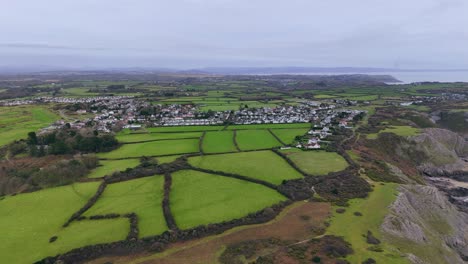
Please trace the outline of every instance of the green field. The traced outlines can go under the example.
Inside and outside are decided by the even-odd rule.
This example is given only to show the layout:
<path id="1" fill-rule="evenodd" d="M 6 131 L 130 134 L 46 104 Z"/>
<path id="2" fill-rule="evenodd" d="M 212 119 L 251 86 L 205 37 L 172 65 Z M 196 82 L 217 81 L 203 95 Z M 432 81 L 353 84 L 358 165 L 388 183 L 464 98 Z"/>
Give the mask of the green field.
<path id="1" fill-rule="evenodd" d="M 78 96 L 82 97 L 87 96 L 95 96 L 99 95 L 98 93 L 94 93 L 90 92 L 89 91 L 91 87 L 76 87 L 72 88 L 68 88 L 62 89 L 62 91 L 65 95 L 66 96 Z"/>
<path id="2" fill-rule="evenodd" d="M 261 185 L 235 179 L 189 170 L 174 172 L 170 198 L 171 210 L 179 228 L 186 229 L 201 225 L 220 222 L 242 217 L 248 214 L 262 209 L 287 199 L 277 192 Z"/>
<path id="3" fill-rule="evenodd" d="M 88 176 L 90 178 L 96 178 L 103 177 L 107 175 L 111 175 L 112 173 L 120 171 L 124 171 L 128 168 L 133 168 L 139 165 L 140 161 L 137 159 L 126 159 L 122 160 L 102 160 L 98 163 L 101 165 L 94 169 L 93 169 Z"/>
<path id="4" fill-rule="evenodd" d="M 45 107 L 35 106 L 10 106 L 8 107 L 0 107 L 0 146 L 7 144 L 15 140 L 27 138 L 27 132 L 36 131 L 50 125 L 60 117 Z"/>
<path id="5" fill-rule="evenodd" d="M 302 178 L 302 175 L 293 168 L 282 158 L 271 151 L 256 151 L 254 152 L 246 152 L 229 154 L 211 155 L 193 157 L 189 158 L 189 163 L 195 167 L 196 167 L 218 171 L 228 172 L 266 181 L 275 184 L 281 184 L 283 180 Z"/>
<path id="6" fill-rule="evenodd" d="M 96 191 L 99 183 L 94 182 L 71 185 L 7 197 L 0 201 L 0 225 L 2 229 L 1 233 L 0 254 L 3 263 L 31 263 L 46 257 L 51 256 L 90 244 L 110 242 L 120 240 L 126 237 L 128 229 L 128 220 L 124 224 L 119 221 L 91 221 L 78 224 L 74 223 L 65 229 L 61 227 L 73 213 L 83 206 Z M 51 244 L 48 239 L 53 236 L 58 236 L 58 240 Z"/>
<path id="7" fill-rule="evenodd" d="M 205 153 L 214 153 L 229 152 L 233 152 L 237 151 L 233 141 L 233 131 L 217 131 L 213 132 L 207 132 L 204 137 L 203 142 L 202 148 Z"/>
<path id="8" fill-rule="evenodd" d="M 416 135 L 421 131 L 417 128 L 416 128 L 409 126 L 392 126 L 382 130 L 378 133 L 368 134 L 367 137 L 369 139 L 375 139 L 377 138 L 379 133 L 384 133 L 384 132 L 393 133 L 399 136 L 405 136 L 403 137 Z"/>
<path id="9" fill-rule="evenodd" d="M 148 141 L 155 140 L 174 139 L 189 138 L 197 138 L 201 137 L 202 133 L 203 132 L 189 132 L 185 133 L 137 133 L 129 134 L 117 135 L 116 137 L 118 141 L 123 143 L 134 142 Z"/>
<path id="10" fill-rule="evenodd" d="M 122 158 L 131 158 L 145 156 L 151 156 L 166 155 L 199 152 L 199 139 L 182 139 L 180 140 L 176 140 L 156 141 L 141 143 L 130 144 L 126 144 L 115 150 L 110 152 L 97 154 L 101 158 L 115 159 Z"/>
<path id="11" fill-rule="evenodd" d="M 335 152 L 317 151 L 304 151 L 297 149 L 292 149 L 288 150 L 282 150 L 283 153 L 297 165 L 300 169 L 309 174 L 314 175 L 324 175 L 333 172 L 344 170 L 348 165 L 345 159 Z"/>
<path id="12" fill-rule="evenodd" d="M 307 133 L 309 129 L 307 128 L 297 128 L 295 129 L 272 129 L 272 131 L 283 143 L 288 144 L 293 144 L 296 136 L 301 136 Z"/>
<path id="13" fill-rule="evenodd" d="M 238 130 L 236 136 L 236 140 L 238 145 L 241 150 L 269 149 L 270 148 L 281 146 L 281 144 L 269 131 L 265 130 Z"/>
<path id="14" fill-rule="evenodd" d="M 157 157 L 156 159 L 158 163 L 159 164 L 170 163 L 174 161 L 182 155 L 175 155 L 171 156 Z"/>
<path id="15" fill-rule="evenodd" d="M 174 126 L 170 127 L 153 127 L 147 128 L 147 131 L 152 132 L 183 132 L 204 131 L 216 131 L 221 130 L 225 127 L 223 126 Z"/>
<path id="16" fill-rule="evenodd" d="M 330 225 L 327 230 L 327 234 L 343 236 L 345 240 L 352 244 L 352 247 L 355 252 L 347 258 L 351 263 L 361 263 L 368 258 L 373 258 L 379 263 L 410 263 L 404 256 L 400 256 L 397 252 L 386 243 L 382 243 L 381 247 L 385 252 L 376 252 L 366 249 L 372 245 L 366 244 L 366 238 L 362 236 L 366 234 L 369 229 L 374 236 L 382 241 L 380 227 L 384 218 L 388 211 L 387 207 L 396 199 L 396 190 L 397 184 L 386 183 L 385 185 L 376 184 L 374 190 L 367 199 L 354 199 L 350 201 L 350 206 L 345 208 L 346 212 L 342 214 L 334 213 L 331 219 Z M 361 212 L 363 216 L 355 216 L 353 212 Z"/>
<path id="17" fill-rule="evenodd" d="M 293 129 L 291 128 L 310 128 L 312 124 L 308 123 L 293 123 L 291 124 L 261 124 L 241 125 L 232 125 L 227 127 L 228 130 L 242 130 L 263 129 L 267 129 L 282 128 L 286 129 L 287 128 Z"/>
<path id="18" fill-rule="evenodd" d="M 85 213 L 86 216 L 101 214 L 118 213 L 122 214 L 135 212 L 138 217 L 139 235 L 142 237 L 153 235 L 157 235 L 168 229 L 162 211 L 162 204 L 164 176 L 154 176 L 134 180 L 116 183 L 108 185 L 106 189 L 94 206 Z"/>

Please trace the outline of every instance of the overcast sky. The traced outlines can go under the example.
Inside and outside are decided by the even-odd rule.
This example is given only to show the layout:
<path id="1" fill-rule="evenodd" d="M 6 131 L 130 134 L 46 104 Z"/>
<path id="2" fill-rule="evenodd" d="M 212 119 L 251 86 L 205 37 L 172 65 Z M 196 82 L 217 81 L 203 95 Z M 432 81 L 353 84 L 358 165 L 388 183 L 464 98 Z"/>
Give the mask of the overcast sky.
<path id="1" fill-rule="evenodd" d="M 0 66 L 29 66 L 40 65 L 74 67 L 139 67 L 192 68 L 219 66 L 295 66 L 334 67 L 338 66 L 404 68 L 468 68 L 468 0 L 251 0 L 19 0 L 0 0 Z"/>

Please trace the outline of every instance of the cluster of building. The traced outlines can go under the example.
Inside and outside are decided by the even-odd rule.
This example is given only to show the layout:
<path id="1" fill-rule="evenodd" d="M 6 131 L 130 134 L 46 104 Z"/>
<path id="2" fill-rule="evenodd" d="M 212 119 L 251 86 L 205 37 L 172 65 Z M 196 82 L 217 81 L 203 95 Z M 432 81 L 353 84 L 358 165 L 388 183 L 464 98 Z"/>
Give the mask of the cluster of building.
<path id="1" fill-rule="evenodd" d="M 311 122 L 313 117 L 317 115 L 317 110 L 322 108 L 316 106 L 302 105 L 296 106 L 282 106 L 271 108 L 267 107 L 263 108 L 249 109 L 245 109 L 239 110 L 234 112 L 231 121 L 235 124 L 252 124 L 275 123 L 304 123 Z"/>
<path id="2" fill-rule="evenodd" d="M 71 97 L 36 97 L 31 99 L 27 99 L 1 100 L 0 103 L 1 106 L 10 106 L 27 105 L 31 104 L 50 103 L 62 103 L 69 104 L 82 103 L 105 102 L 103 101 L 112 102 L 118 102 L 122 100 L 126 100 L 134 98 L 131 96 L 97 96 L 95 97 L 75 97 L 77 98 Z"/>

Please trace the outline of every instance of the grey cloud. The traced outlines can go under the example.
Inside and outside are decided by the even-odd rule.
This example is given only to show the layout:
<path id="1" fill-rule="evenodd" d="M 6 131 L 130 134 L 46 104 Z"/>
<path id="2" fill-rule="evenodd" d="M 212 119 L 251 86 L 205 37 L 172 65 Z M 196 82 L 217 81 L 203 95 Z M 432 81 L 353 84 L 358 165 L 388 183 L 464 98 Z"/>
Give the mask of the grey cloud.
<path id="1" fill-rule="evenodd" d="M 409 68 L 468 68 L 468 15 L 468 0 L 329 0 L 325 1 L 293 0 L 286 1 L 272 0 L 135 0 L 45 0 L 41 1 L 19 0 L 12 1 L 0 0 L 0 65 L 44 64 L 51 63 L 55 64 L 91 66 L 143 66 L 188 68 L 196 66 L 343 66 L 388 67 L 396 65 Z"/>

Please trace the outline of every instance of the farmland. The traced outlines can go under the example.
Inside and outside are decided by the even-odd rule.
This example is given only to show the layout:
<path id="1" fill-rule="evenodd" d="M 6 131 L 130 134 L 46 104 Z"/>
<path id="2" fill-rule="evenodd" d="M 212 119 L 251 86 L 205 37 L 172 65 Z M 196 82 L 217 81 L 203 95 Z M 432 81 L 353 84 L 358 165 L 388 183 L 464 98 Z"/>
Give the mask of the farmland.
<path id="1" fill-rule="evenodd" d="M 296 136 L 301 136 L 308 132 L 308 129 L 306 128 L 297 128 L 295 129 L 273 129 L 271 130 L 273 134 L 277 136 L 282 142 L 286 144 L 290 144 L 294 143 L 294 140 Z"/>
<path id="2" fill-rule="evenodd" d="M 443 112 L 457 113 L 457 118 L 450 116 L 447 122 L 461 120 L 468 106 L 465 102 L 451 104 L 446 93 L 462 98 L 466 87 L 462 85 L 428 84 L 390 86 L 373 81 L 361 87 L 362 81 L 343 84 L 344 76 L 328 82 L 328 77 L 282 76 L 207 76 L 200 78 L 177 73 L 170 76 L 139 75 L 138 80 L 84 80 L 51 84 L 26 84 L 42 91 L 27 95 L 24 106 L 2 107 L 0 113 L 0 131 L 3 159 L 0 168 L 0 190 L 6 195 L 0 198 L 0 225 L 2 229 L 0 248 L 0 263 L 31 263 L 46 258 L 61 254 L 65 264 L 78 262 L 76 252 L 84 259 L 83 263 L 223 263 L 254 263 L 260 255 L 264 263 L 333 263 L 339 259 L 359 264 L 372 257 L 379 263 L 408 263 L 401 252 L 412 252 L 398 241 L 387 241 L 380 227 L 397 192 L 398 184 L 383 182 L 397 177 L 403 184 L 422 183 L 424 179 L 416 164 L 400 155 L 397 141 L 391 154 L 381 151 L 379 134 L 388 132 L 403 136 L 425 133 L 424 127 L 444 128 Z M 333 259 L 319 247 L 323 241 L 338 242 L 325 245 L 326 249 L 342 252 L 348 241 L 355 252 Z M 63 176 L 69 185 L 54 188 L 41 182 Z M 377 246 L 368 245 L 364 237 L 368 230 L 383 242 Z M 429 95 L 443 88 L 444 96 L 437 98 L 415 98 L 410 95 Z M 372 172 L 393 175 L 368 178 Z M 66 169 L 77 163 L 76 176 Z M 430 118 L 440 112 L 440 121 L 431 122 Z M 3 94 L 11 94 L 13 89 L 2 86 Z M 26 134 L 37 130 L 36 140 Z M 411 137 L 403 142 L 411 149 Z M 16 139 L 28 139 L 6 145 Z M 404 105 L 420 99 L 415 105 Z M 463 122 L 450 122 L 463 127 Z M 326 236 L 338 236 L 331 240 Z"/>
<path id="3" fill-rule="evenodd" d="M 185 229 L 201 225 L 220 222 L 241 217 L 279 202 L 285 200 L 283 196 L 275 191 L 260 185 L 243 181 L 195 171 L 185 170 L 173 174 L 173 184 L 170 198 L 172 210 L 177 224 L 180 228 Z"/>
<path id="4" fill-rule="evenodd" d="M 199 148 L 198 144 L 199 140 L 197 139 L 182 139 L 180 140 L 173 140 L 155 141 L 143 143 L 126 144 L 115 150 L 110 152 L 106 153 L 99 154 L 99 157 L 108 159 L 131 158 L 145 156 L 151 156 L 166 155 L 188 153 L 198 152 Z"/>
<path id="5" fill-rule="evenodd" d="M 219 131 L 213 132 L 211 131 L 206 133 L 204 138 L 202 147 L 204 152 L 207 153 L 236 152 L 236 147 L 234 144 L 233 139 L 234 133 L 231 131 Z"/>
<path id="6" fill-rule="evenodd" d="M 347 162 L 339 155 L 335 152 L 317 151 L 304 151 L 293 149 L 281 151 L 291 160 L 302 170 L 307 173 L 313 175 L 323 175 L 332 172 L 343 170 L 348 166 Z"/>
<path id="7" fill-rule="evenodd" d="M 113 213 L 124 214 L 133 212 L 137 214 L 139 221 L 140 237 L 160 234 L 167 229 L 161 208 L 163 183 L 164 179 L 162 176 L 155 176 L 145 178 L 122 182 L 109 185 L 104 192 L 102 196 L 98 201 L 86 214 L 87 216 L 108 214 Z"/>
<path id="8" fill-rule="evenodd" d="M 103 177 L 107 175 L 111 175 L 114 172 L 123 171 L 127 169 L 128 168 L 132 168 L 138 166 L 141 162 L 137 159 L 126 159 L 122 160 L 101 160 L 100 162 L 100 166 L 91 171 L 91 173 L 87 176 L 90 178 L 96 178 Z"/>
<path id="9" fill-rule="evenodd" d="M 35 131 L 49 125 L 60 118 L 50 110 L 44 107 L 34 106 L 35 107 L 17 106 L 15 107 L 0 107 L 0 146 L 11 142 L 12 141 L 21 139 L 26 137 L 28 132 Z"/>
<path id="10" fill-rule="evenodd" d="M 265 130 L 240 130 L 236 132 L 236 140 L 238 145 L 241 150 L 250 150 L 263 149 L 267 149 L 279 146 L 281 146 L 281 144 L 269 131 Z"/>
<path id="11" fill-rule="evenodd" d="M 62 229 L 62 226 L 72 213 L 79 209 L 96 191 L 98 183 L 83 183 L 44 190 L 32 193 L 9 197 L 0 201 L 0 226 L 2 226 L 2 242 L 0 246 L 0 254 L 4 263 L 31 263 L 47 256 L 65 252 L 74 248 L 85 246 L 90 242 L 95 243 L 103 243 L 123 239 L 126 235 L 127 221 L 124 225 L 117 221 L 107 224 L 105 222 L 74 224 L 69 229 Z M 49 245 L 48 240 L 54 235 L 59 236 L 54 245 Z M 97 236 L 98 232 L 101 236 Z"/>
<path id="12" fill-rule="evenodd" d="M 159 132 L 163 133 L 176 132 L 182 132 L 211 131 L 217 131 L 221 130 L 225 127 L 223 126 L 177 126 L 173 127 L 155 127 L 147 128 L 147 131 L 152 132 Z"/>
<path id="13" fill-rule="evenodd" d="M 173 139 L 180 139 L 197 138 L 201 137 L 202 133 L 203 132 L 189 132 L 185 133 L 137 133 L 118 135 L 116 138 L 120 141 L 118 142 L 127 143 L 139 142 L 150 141 L 160 140 Z"/>
<path id="14" fill-rule="evenodd" d="M 213 155 L 195 157 L 189 158 L 189 163 L 195 167 L 238 174 L 265 181 L 275 184 L 279 184 L 284 180 L 301 178 L 303 176 L 295 170 L 284 160 L 276 154 L 271 151 L 257 151 L 255 152 L 246 152 L 229 154 Z"/>

